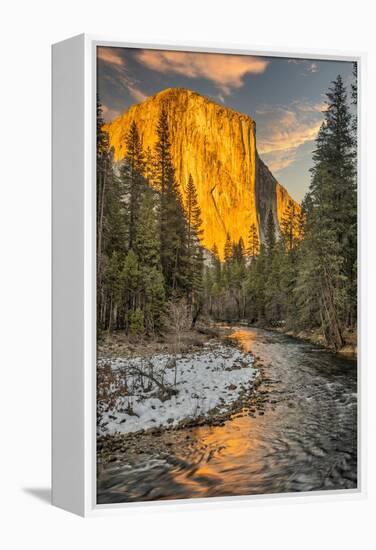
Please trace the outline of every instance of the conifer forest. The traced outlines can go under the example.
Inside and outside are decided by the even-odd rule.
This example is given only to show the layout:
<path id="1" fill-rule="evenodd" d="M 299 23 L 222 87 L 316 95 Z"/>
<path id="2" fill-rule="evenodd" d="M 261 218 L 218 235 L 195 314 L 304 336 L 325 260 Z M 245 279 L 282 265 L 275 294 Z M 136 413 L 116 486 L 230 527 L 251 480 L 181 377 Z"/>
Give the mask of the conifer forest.
<path id="1" fill-rule="evenodd" d="M 121 163 L 115 163 L 108 136 L 104 129 L 100 99 L 97 108 L 97 231 L 98 332 L 124 330 L 127 334 L 153 336 L 165 331 L 169 308 L 178 302 L 185 304 L 192 328 L 200 317 L 218 321 L 233 322 L 246 321 L 259 326 L 274 327 L 282 326 L 295 331 L 302 329 L 319 329 L 328 348 L 339 349 L 344 345 L 344 332 L 357 326 L 357 266 L 356 115 L 350 114 L 350 104 L 356 105 L 356 89 L 346 90 L 339 75 L 327 91 L 327 108 L 315 143 L 310 187 L 298 209 L 292 200 L 287 203 L 278 228 L 271 210 L 267 214 L 264 243 L 260 240 L 259 231 L 254 222 L 249 226 L 246 240 L 233 241 L 228 233 L 221 256 L 216 242 L 209 251 L 201 245 L 203 216 L 197 198 L 195 182 L 190 174 L 187 182 L 178 182 L 171 154 L 171 143 L 166 110 L 161 109 L 155 131 L 156 141 L 154 149 L 144 149 L 137 124 L 133 122 L 124 140 L 126 155 Z"/>

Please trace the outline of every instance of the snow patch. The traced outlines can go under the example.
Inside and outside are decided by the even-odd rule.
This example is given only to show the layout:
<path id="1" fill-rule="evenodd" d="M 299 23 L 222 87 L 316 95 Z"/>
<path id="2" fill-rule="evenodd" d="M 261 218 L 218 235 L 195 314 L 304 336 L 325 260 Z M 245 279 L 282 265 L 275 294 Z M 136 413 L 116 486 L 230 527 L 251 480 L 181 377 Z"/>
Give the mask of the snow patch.
<path id="1" fill-rule="evenodd" d="M 99 435 L 134 432 L 155 427 L 175 426 L 184 419 L 193 419 L 208 415 L 215 407 L 222 412 L 226 412 L 239 397 L 242 391 L 249 389 L 258 372 L 254 367 L 254 357 L 249 353 L 245 353 L 231 346 L 213 345 L 198 352 L 176 356 L 176 368 L 173 355 L 161 354 L 148 358 L 137 357 L 133 358 L 99 359 L 97 368 L 98 372 L 97 429 Z"/>

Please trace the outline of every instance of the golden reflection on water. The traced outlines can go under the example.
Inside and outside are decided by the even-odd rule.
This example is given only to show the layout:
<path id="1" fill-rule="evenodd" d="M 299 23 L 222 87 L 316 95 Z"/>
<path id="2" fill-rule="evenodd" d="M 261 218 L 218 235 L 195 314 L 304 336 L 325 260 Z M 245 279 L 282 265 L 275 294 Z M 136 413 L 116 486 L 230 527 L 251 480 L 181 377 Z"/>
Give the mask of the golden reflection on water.
<path id="1" fill-rule="evenodd" d="M 238 494 L 242 491 L 241 486 L 244 480 L 243 470 L 240 466 L 246 467 L 247 475 L 252 473 L 256 476 L 262 473 L 262 466 L 258 459 L 261 455 L 260 440 L 258 433 L 260 426 L 253 430 L 256 426 L 255 419 L 245 413 L 244 416 L 238 416 L 227 422 L 222 426 L 196 428 L 192 433 L 192 438 L 198 441 L 207 451 L 197 461 L 188 473 L 183 469 L 178 475 L 180 484 L 191 489 L 203 479 L 214 482 L 221 486 L 225 480 L 229 493 L 234 490 Z M 207 490 L 201 485 L 195 487 L 196 491 Z M 258 417 L 258 424 L 264 420 Z M 248 489 L 244 484 L 244 494 Z"/>
<path id="2" fill-rule="evenodd" d="M 179 483 L 191 489 L 195 484 L 195 480 L 199 481 L 203 478 L 221 484 L 225 474 L 226 485 L 229 489 L 229 494 L 232 490 L 239 494 L 244 478 L 241 465 L 245 467 L 248 474 L 252 473 L 256 477 L 262 474 L 263 466 L 259 459 L 262 455 L 263 445 L 261 435 L 266 417 L 257 416 L 257 419 L 249 415 L 246 409 L 234 416 L 222 426 L 205 426 L 194 428 L 192 432 L 192 439 L 200 442 L 200 446 L 206 450 L 202 456 L 198 458 L 194 467 L 190 469 L 189 473 L 182 471 L 179 476 Z M 237 328 L 229 337 L 237 341 L 247 353 L 251 351 L 256 337 L 255 333 Z M 245 483 L 244 494 L 248 491 Z"/>
<path id="3" fill-rule="evenodd" d="M 244 351 L 248 352 L 252 351 L 252 348 L 255 340 L 257 339 L 256 332 L 239 329 L 231 333 L 229 337 L 232 339 L 237 340 L 237 342 L 241 345 L 244 350 Z"/>

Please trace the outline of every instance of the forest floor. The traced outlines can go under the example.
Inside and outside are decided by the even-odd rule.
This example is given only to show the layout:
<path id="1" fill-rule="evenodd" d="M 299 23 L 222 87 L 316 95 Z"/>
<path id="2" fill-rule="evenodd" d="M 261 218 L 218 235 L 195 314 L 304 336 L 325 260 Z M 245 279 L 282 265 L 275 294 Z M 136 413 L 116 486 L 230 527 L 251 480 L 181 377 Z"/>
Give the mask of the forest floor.
<path id="1" fill-rule="evenodd" d="M 226 337 L 230 331 L 224 327 L 220 329 L 202 327 L 195 331 L 186 331 L 181 334 L 180 354 L 172 354 L 173 335 L 167 334 L 156 341 L 141 340 L 132 342 L 123 334 L 115 333 L 101 342 L 98 347 L 97 378 L 97 446 L 99 463 L 111 461 L 118 451 L 137 452 L 140 446 L 156 444 L 159 435 L 164 432 L 204 425 L 220 426 L 236 412 L 248 405 L 251 414 L 255 414 L 257 406 L 262 408 L 266 397 L 262 394 L 258 395 L 257 389 L 263 379 L 263 366 L 257 364 L 253 355 L 243 351 Z"/>
<path id="2" fill-rule="evenodd" d="M 110 358 L 123 357 L 133 357 L 137 356 L 144 357 L 150 356 L 157 353 L 170 353 L 174 347 L 175 343 L 175 335 L 171 332 L 167 331 L 155 337 L 131 336 L 126 335 L 125 331 L 114 331 L 110 334 L 104 333 L 98 340 L 98 357 L 106 357 Z M 219 336 L 224 334 L 224 329 L 220 329 L 214 324 L 199 324 L 195 330 L 185 330 L 180 333 L 180 352 L 183 353 L 194 351 L 202 348 L 207 342 L 218 341 Z M 231 329 L 226 330 L 229 333 Z"/>

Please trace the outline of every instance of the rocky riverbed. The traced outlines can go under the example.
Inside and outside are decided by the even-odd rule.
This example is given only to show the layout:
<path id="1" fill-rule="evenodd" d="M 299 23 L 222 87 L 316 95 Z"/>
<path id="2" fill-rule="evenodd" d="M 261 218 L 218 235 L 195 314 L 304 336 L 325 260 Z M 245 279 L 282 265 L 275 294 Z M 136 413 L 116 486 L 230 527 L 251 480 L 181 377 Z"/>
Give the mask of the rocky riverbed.
<path id="1" fill-rule="evenodd" d="M 269 400 L 267 387 L 271 382 L 265 374 L 262 362 L 256 360 L 253 354 L 240 349 L 231 339 L 212 342 L 201 350 L 178 355 L 174 366 L 170 355 L 163 354 L 147 358 L 101 358 L 98 365 L 98 430 L 97 447 L 99 463 L 114 462 L 122 459 L 125 453 L 129 456 L 153 449 L 159 453 L 168 452 L 168 434 L 198 426 L 222 426 L 233 415 L 245 410 L 249 416 L 264 415 L 266 405 L 273 406 L 275 400 Z M 148 376 L 153 369 L 152 379 Z M 175 374 L 178 380 L 174 385 Z M 142 382 L 142 372 L 145 378 Z"/>
<path id="2" fill-rule="evenodd" d="M 240 396 L 249 390 L 258 373 L 254 366 L 254 356 L 229 345 L 215 343 L 206 345 L 204 350 L 192 353 L 172 355 L 168 354 L 154 355 L 147 358 L 143 357 L 104 359 L 98 361 L 97 371 L 98 377 L 97 419 L 98 435 L 135 432 L 156 427 L 171 426 L 176 427 L 184 422 L 207 416 L 214 410 L 225 413 Z"/>

